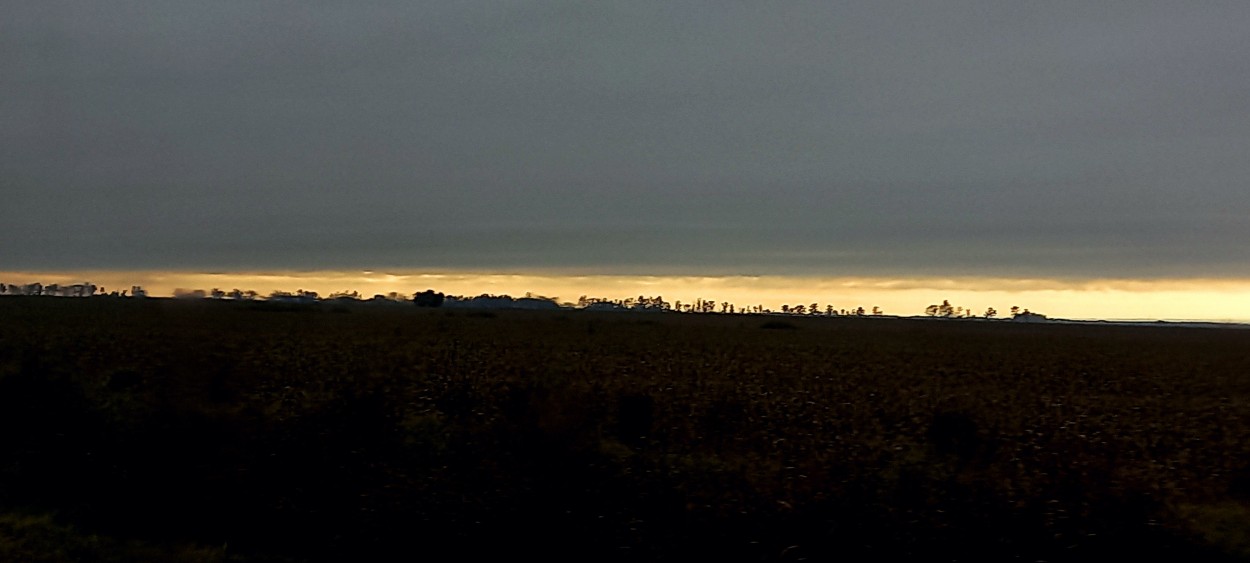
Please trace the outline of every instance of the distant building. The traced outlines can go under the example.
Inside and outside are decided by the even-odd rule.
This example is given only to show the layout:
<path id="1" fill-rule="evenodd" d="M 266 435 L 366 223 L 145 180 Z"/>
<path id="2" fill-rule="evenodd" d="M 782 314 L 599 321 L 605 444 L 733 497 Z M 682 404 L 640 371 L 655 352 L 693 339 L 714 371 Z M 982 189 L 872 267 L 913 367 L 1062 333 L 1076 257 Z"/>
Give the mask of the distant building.
<path id="1" fill-rule="evenodd" d="M 1027 310 L 1025 310 L 1013 316 L 1012 320 L 1022 322 L 1045 322 L 1048 320 L 1046 316 L 1041 314 L 1031 312 Z"/>

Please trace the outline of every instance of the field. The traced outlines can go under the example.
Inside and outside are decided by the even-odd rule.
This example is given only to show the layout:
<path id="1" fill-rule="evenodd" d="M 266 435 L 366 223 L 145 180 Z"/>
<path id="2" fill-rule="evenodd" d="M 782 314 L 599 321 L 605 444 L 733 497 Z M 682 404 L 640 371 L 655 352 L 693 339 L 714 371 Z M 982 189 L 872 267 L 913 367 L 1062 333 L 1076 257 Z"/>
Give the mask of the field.
<path id="1" fill-rule="evenodd" d="M 1074 561 L 1153 556 L 1202 560 L 1250 560 L 1250 330 L 1014 324 L 1006 321 L 778 317 L 704 314 L 487 311 L 198 301 L 3 297 L 0 305 L 0 561 L 297 561 L 465 559 L 532 554 L 543 560 L 720 561 L 859 560 L 897 556 L 910 560 Z"/>

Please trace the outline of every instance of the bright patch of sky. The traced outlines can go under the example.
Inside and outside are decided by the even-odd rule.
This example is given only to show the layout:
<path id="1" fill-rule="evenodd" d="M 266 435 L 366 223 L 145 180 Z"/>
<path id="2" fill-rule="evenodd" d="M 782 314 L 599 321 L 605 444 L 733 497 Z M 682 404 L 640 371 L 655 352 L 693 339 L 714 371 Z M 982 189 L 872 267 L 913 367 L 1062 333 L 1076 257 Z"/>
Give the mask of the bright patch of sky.
<path id="1" fill-rule="evenodd" d="M 669 302 L 693 303 L 699 299 L 733 303 L 738 308 L 760 306 L 777 311 L 783 305 L 833 305 L 836 310 L 880 307 L 885 314 L 904 316 L 923 315 L 926 306 L 946 301 L 980 315 L 992 307 L 1005 317 L 1014 305 L 1055 318 L 1078 319 L 1151 319 L 1250 322 L 1250 280 L 1113 280 L 1071 281 L 1047 279 L 931 278 L 871 278 L 639 276 L 576 276 L 523 274 L 363 272 L 358 271 L 250 272 L 216 273 L 137 271 L 119 272 L 99 271 L 91 272 L 0 272 L 0 280 L 9 283 L 96 283 L 107 291 L 122 290 L 140 284 L 154 296 L 171 296 L 179 289 L 255 290 L 262 296 L 278 291 L 314 290 L 324 297 L 336 292 L 356 291 L 364 298 L 396 292 L 407 297 L 426 288 L 452 295 L 508 294 L 518 298 L 528 293 L 575 303 L 581 295 L 613 299 L 662 296 Z"/>

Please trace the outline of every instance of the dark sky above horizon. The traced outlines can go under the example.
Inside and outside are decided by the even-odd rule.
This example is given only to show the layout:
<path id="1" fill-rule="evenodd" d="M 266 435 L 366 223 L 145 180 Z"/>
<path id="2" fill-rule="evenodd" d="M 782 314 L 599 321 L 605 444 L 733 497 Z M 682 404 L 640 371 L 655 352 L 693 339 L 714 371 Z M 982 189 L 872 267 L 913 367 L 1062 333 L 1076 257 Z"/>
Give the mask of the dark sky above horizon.
<path id="1" fill-rule="evenodd" d="M 1100 277 L 1250 277 L 1250 4 L 1243 2 L 1106 1 L 1004 2 L 534 2 L 54 1 L 0 3 L 0 269 L 258 269 L 269 268 L 545 271 L 660 274 L 948 275 Z"/>

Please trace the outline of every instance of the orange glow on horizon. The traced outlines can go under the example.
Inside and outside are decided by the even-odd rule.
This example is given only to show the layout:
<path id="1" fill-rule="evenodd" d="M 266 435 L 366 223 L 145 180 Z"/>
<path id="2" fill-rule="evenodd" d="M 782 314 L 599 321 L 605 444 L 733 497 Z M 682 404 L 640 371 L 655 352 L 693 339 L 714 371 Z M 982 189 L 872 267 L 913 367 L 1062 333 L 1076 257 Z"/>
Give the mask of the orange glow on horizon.
<path id="1" fill-rule="evenodd" d="M 921 316 L 926 306 L 947 301 L 980 314 L 991 306 L 1005 317 L 1013 305 L 1060 319 L 1140 319 L 1250 321 L 1250 280 L 1222 279 L 1113 280 L 1109 279 L 1071 280 L 998 278 L 739 276 L 684 276 L 497 274 L 469 272 L 429 273 L 362 271 L 206 272 L 164 271 L 93 271 L 73 272 L 0 271 L 0 282 L 22 284 L 35 282 L 65 284 L 91 282 L 110 291 L 142 286 L 153 296 L 171 296 L 176 289 L 252 289 L 264 296 L 276 291 L 310 290 L 323 296 L 342 291 L 357 291 L 364 298 L 392 292 L 408 295 L 430 288 L 450 295 L 508 294 L 517 297 L 530 293 L 556 298 L 559 302 L 576 302 L 581 295 L 614 299 L 662 295 L 667 301 L 689 303 L 699 299 L 779 310 L 782 304 L 792 305 L 818 303 L 822 310 L 830 303 L 837 309 L 881 307 L 886 315 Z"/>

